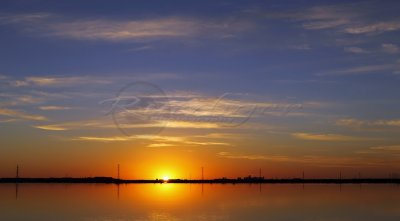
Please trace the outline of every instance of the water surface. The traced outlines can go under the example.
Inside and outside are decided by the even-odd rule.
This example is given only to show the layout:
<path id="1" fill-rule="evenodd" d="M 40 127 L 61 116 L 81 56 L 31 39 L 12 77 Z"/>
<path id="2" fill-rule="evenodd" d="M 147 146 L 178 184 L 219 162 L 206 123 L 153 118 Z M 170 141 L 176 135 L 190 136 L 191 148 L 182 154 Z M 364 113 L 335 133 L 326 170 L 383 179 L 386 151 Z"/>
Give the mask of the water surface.
<path id="1" fill-rule="evenodd" d="M 0 220 L 38 220 L 42 221 L 51 220 L 115 221 L 130 220 L 146 221 L 151 220 L 241 220 L 322 220 L 326 221 L 367 220 L 400 220 L 400 187 L 396 185 L 319 185 L 315 184 L 307 185 L 288 184 L 284 185 L 270 184 L 235 184 L 206 184 L 130 184 L 124 185 L 100 184 L 0 184 Z"/>

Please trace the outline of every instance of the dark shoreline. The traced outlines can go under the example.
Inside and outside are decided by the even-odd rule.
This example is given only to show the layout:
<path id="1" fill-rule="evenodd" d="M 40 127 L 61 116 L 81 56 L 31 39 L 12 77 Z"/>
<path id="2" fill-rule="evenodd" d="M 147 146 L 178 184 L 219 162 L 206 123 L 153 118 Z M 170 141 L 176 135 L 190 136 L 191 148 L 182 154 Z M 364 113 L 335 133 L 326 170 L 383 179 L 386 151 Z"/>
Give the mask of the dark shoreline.
<path id="1" fill-rule="evenodd" d="M 253 179 L 249 180 L 243 179 L 222 179 L 200 180 L 175 179 L 171 179 L 167 181 L 161 179 L 151 180 L 128 180 L 118 179 L 110 177 L 99 177 L 77 178 L 73 178 L 68 177 L 64 178 L 0 178 L 0 183 L 91 183 L 114 184 L 130 184 L 153 183 L 171 183 L 194 184 L 255 184 L 265 183 L 266 184 L 337 184 L 400 184 L 400 179 L 380 178 L 351 179 L 301 179 L 297 178 L 287 179 Z"/>

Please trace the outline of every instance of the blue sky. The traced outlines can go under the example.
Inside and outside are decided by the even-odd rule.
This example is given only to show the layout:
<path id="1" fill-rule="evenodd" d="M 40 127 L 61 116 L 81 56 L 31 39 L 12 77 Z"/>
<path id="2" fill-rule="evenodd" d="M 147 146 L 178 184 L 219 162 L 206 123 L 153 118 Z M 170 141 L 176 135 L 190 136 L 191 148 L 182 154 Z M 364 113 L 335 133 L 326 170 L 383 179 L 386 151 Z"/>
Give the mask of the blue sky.
<path id="1" fill-rule="evenodd" d="M 92 142 L 99 141 L 104 148 L 123 142 L 134 142 L 140 146 L 173 148 L 179 146 L 183 149 L 213 155 L 217 161 L 222 159 L 256 161 L 250 164 L 262 165 L 266 162 L 283 161 L 289 165 L 323 159 L 338 167 L 356 164 L 361 169 L 373 164 L 381 170 L 388 168 L 381 162 L 388 161 L 391 168 L 396 168 L 400 144 L 398 139 L 399 115 L 400 46 L 399 33 L 400 29 L 399 2 L 393 1 L 167 1 L 0 1 L 0 125 L 4 141 L 14 147 L 1 147 L 12 156 L 6 163 L 10 166 L 19 161 L 18 152 L 34 151 L 42 137 L 48 144 L 63 146 L 66 153 L 71 140 L 81 146 L 90 146 Z M 163 89 L 172 101 L 168 107 L 178 107 L 177 115 L 199 115 L 198 106 L 212 106 L 219 97 L 226 93 L 241 93 L 240 100 L 228 99 L 226 105 L 239 104 L 245 106 L 244 114 L 255 105 L 276 108 L 266 114 L 257 113 L 241 127 L 224 128 L 219 125 L 199 127 L 187 118 L 174 126 L 168 126 L 159 137 L 145 137 L 123 138 L 105 113 L 110 108 L 100 104 L 103 100 L 111 98 L 129 82 L 144 81 Z M 15 131 L 23 131 L 31 145 L 20 144 Z M 284 105 L 302 105 L 288 114 L 281 114 Z M 202 115 L 219 115 L 219 111 L 202 109 Z M 169 137 L 191 137 L 188 141 L 165 139 Z M 291 174 L 296 166 L 285 166 L 285 173 Z M 210 151 L 193 146 L 217 146 Z M 40 161 L 34 155 L 26 161 L 33 163 Z M 216 134 L 229 134 L 229 138 L 215 138 Z M 339 154 L 353 163 L 336 159 Z M 230 138 L 236 136 L 243 137 L 241 142 Z M 242 144 L 248 138 L 252 142 Z M 52 157 L 61 154 L 56 151 Z"/>

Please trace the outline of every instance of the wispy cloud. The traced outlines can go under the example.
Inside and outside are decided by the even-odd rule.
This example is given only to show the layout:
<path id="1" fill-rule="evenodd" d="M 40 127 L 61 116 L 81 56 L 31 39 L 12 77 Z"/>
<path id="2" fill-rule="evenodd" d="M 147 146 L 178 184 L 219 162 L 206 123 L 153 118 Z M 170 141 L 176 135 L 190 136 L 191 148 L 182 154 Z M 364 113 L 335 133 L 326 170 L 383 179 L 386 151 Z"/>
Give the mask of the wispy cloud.
<path id="1" fill-rule="evenodd" d="M 148 140 L 155 141 L 158 143 L 168 144 L 175 145 L 184 145 L 205 146 L 218 146 L 216 145 L 225 146 L 230 146 L 230 144 L 225 142 L 217 142 L 209 141 L 213 139 L 207 138 L 208 141 L 204 141 L 200 140 L 196 137 L 187 136 L 183 137 L 169 136 L 149 135 L 136 135 L 138 136 L 134 136 L 134 138 L 139 139 L 143 139 Z"/>
<path id="2" fill-rule="evenodd" d="M 351 20 L 359 15 L 355 13 L 350 8 L 348 4 L 347 7 L 341 6 L 336 6 L 333 5 L 329 6 L 314 6 L 306 9 L 294 11 L 289 12 L 278 15 L 278 17 L 288 18 L 297 21 L 301 22 L 303 28 L 312 30 L 325 29 L 332 28 L 347 24 L 351 22 Z"/>
<path id="3" fill-rule="evenodd" d="M 42 88 L 40 89 L 59 87 L 72 87 L 85 85 L 88 86 L 101 86 L 119 83 L 124 83 L 138 81 L 153 81 L 169 79 L 178 79 L 183 77 L 179 73 L 165 72 L 152 72 L 148 73 L 138 72 L 136 73 L 131 73 L 128 75 L 123 73 L 117 74 L 113 73 L 112 75 L 82 75 L 80 74 L 64 76 L 60 75 L 46 76 L 47 75 L 39 76 L 28 76 L 24 78 L 19 78 L 11 76 L 5 76 L 2 80 L 7 87 L 26 88 Z M 36 91 L 32 90 L 31 92 L 41 96 L 54 97 L 57 94 L 40 91 Z"/>
<path id="4" fill-rule="evenodd" d="M 384 21 L 386 22 L 381 22 L 365 25 L 361 26 L 349 27 L 345 29 L 345 33 L 346 32 L 350 34 L 378 34 L 391 31 L 395 31 L 400 29 L 400 21 Z"/>
<path id="5" fill-rule="evenodd" d="M 399 68 L 400 66 L 397 64 L 380 64 L 378 65 L 368 65 L 356 67 L 352 67 L 350 68 L 337 70 L 327 71 L 316 74 L 318 76 L 331 76 L 350 75 L 356 75 L 365 74 L 376 73 L 389 72 L 393 72 Z"/>
<path id="6" fill-rule="evenodd" d="M 91 76 L 79 77 L 75 76 L 69 77 L 45 77 L 39 76 L 41 77 L 34 76 L 36 77 L 28 77 L 23 80 L 18 80 L 14 81 L 14 86 L 20 87 L 23 86 L 33 85 L 40 86 L 72 86 L 86 84 L 107 84 L 111 83 L 111 81 L 106 79 L 97 78 L 89 77 Z"/>
<path id="7" fill-rule="evenodd" d="M 302 108 L 302 104 L 298 103 L 289 103 L 281 102 L 283 103 L 265 101 L 258 99 L 252 99 L 251 95 L 236 94 L 238 95 L 226 93 L 218 97 L 209 97 L 205 96 L 201 97 L 189 97 L 186 99 L 172 99 L 168 102 L 168 106 L 172 111 L 173 114 L 180 115 L 184 118 L 186 117 L 190 118 L 191 117 L 200 119 L 202 117 L 209 119 L 215 118 L 216 119 L 224 120 L 224 118 L 230 118 L 230 120 L 237 121 L 245 120 L 253 116 L 271 115 L 300 114 L 299 110 Z M 211 121 L 210 123 L 219 123 Z"/>
<path id="8" fill-rule="evenodd" d="M 185 121 L 165 121 L 166 125 L 166 127 L 171 128 L 195 128 L 199 129 L 204 128 L 202 129 L 220 128 L 220 126 L 218 122 L 212 123 L 214 122 L 210 122 L 192 121 L 189 120 Z"/>
<path id="9" fill-rule="evenodd" d="M 0 108 L 0 115 L 9 117 L 22 119 L 27 120 L 39 121 L 43 121 L 47 120 L 47 118 L 43 116 L 38 115 L 34 115 L 26 113 L 22 111 L 9 109 L 4 108 Z"/>
<path id="10" fill-rule="evenodd" d="M 235 155 L 228 152 L 219 152 L 217 155 L 220 157 L 231 159 L 236 159 L 255 160 L 271 160 L 278 161 L 282 160 L 283 161 L 287 161 L 289 158 L 285 156 L 274 156 L 256 155 Z"/>
<path id="11" fill-rule="evenodd" d="M 52 15 L 48 13 L 29 13 L 27 14 L 0 14 L 0 24 L 11 24 L 28 23 L 37 22 L 50 17 Z"/>
<path id="12" fill-rule="evenodd" d="M 288 19 L 293 22 L 300 23 L 301 27 L 307 30 L 334 30 L 339 35 L 346 34 L 357 35 L 366 34 L 364 35 L 378 34 L 400 30 L 400 21 L 397 17 L 390 19 L 379 19 L 371 8 L 371 3 L 361 2 L 356 3 L 350 3 L 321 6 L 314 6 L 307 8 L 283 12 L 269 13 L 268 17 Z M 373 20 L 369 19 L 372 17 L 376 18 Z"/>
<path id="13" fill-rule="evenodd" d="M 238 137 L 237 134 L 231 133 L 210 133 L 208 134 L 201 135 L 197 135 L 194 137 L 209 139 L 216 139 L 214 138 L 221 139 L 241 139 L 241 137 Z M 243 134 L 242 135 L 243 137 Z"/>
<path id="14" fill-rule="evenodd" d="M 368 167 L 378 167 L 383 165 L 387 165 L 386 161 L 378 159 L 372 159 L 366 160 L 357 156 L 334 157 L 332 156 L 317 156 L 313 155 L 299 156 L 275 155 L 264 155 L 258 154 L 254 155 L 248 154 L 235 154 L 227 152 L 220 152 L 216 155 L 222 158 L 244 160 L 255 160 L 268 161 L 278 163 L 296 163 L 307 164 L 318 167 L 353 167 L 357 166 Z"/>
<path id="15" fill-rule="evenodd" d="M 92 141 L 109 142 L 122 141 L 126 141 L 133 140 L 129 137 L 118 136 L 112 137 L 89 137 L 83 136 L 81 137 L 75 138 L 74 140 L 88 141 Z"/>
<path id="16" fill-rule="evenodd" d="M 341 119 L 336 122 L 337 125 L 344 126 L 354 126 L 358 127 L 364 125 L 365 125 L 366 122 L 360 120 L 348 118 L 346 119 Z"/>
<path id="17" fill-rule="evenodd" d="M 400 154 L 400 145 L 390 145 L 386 146 L 377 146 L 371 147 L 365 150 L 359 150 L 355 152 L 358 154 L 362 154 L 373 155 L 377 156 L 378 155 L 382 155 L 386 156 L 386 159 L 389 156 L 398 158 Z"/>
<path id="18" fill-rule="evenodd" d="M 346 29 L 360 24 L 360 22 L 364 22 L 364 18 L 368 11 L 365 6 L 367 4 L 351 3 L 345 3 L 347 4 L 326 5 L 314 6 L 306 8 L 294 10 L 283 12 L 273 12 L 268 13 L 267 17 L 271 17 L 281 19 L 286 19 L 292 22 L 299 23 L 301 27 L 307 30 L 315 31 L 324 30 L 334 30 L 338 33 L 345 32 Z"/>
<path id="19" fill-rule="evenodd" d="M 192 141 L 187 141 L 184 143 L 191 145 L 208 146 L 231 146 L 231 144 L 224 142 L 208 142 Z"/>
<path id="20" fill-rule="evenodd" d="M 373 126 L 384 126 L 399 127 L 400 125 L 400 119 L 380 120 L 360 120 L 351 118 L 348 118 L 344 119 L 340 119 L 335 123 L 338 125 L 343 126 L 354 127 Z"/>
<path id="21" fill-rule="evenodd" d="M 0 119 L 0 123 L 7 123 L 20 121 L 17 119 Z"/>
<path id="22" fill-rule="evenodd" d="M 195 37 L 199 36 L 208 37 L 214 36 L 218 37 L 233 36 L 237 33 L 251 28 L 253 24 L 249 22 L 226 19 L 214 20 L 203 20 L 187 17 L 171 17 L 132 19 L 119 19 L 91 18 L 85 18 L 75 19 L 52 14 L 40 13 L 42 14 L 26 14 L 2 16 L 0 18 L 3 24 L 11 24 L 21 26 L 24 30 L 41 35 L 81 40 L 92 40 L 121 41 L 134 40 L 136 41 L 174 38 Z"/>
<path id="23" fill-rule="evenodd" d="M 393 145 L 391 146 L 382 146 L 372 147 L 369 149 L 374 150 L 390 151 L 392 151 L 399 152 L 400 154 L 400 145 Z"/>
<path id="24" fill-rule="evenodd" d="M 348 52 L 356 54 L 365 54 L 370 52 L 362 48 L 358 47 L 347 47 L 343 49 L 347 52 Z"/>
<path id="25" fill-rule="evenodd" d="M 148 45 L 145 45 L 141 46 L 133 48 L 128 49 L 127 51 L 133 52 L 146 51 L 154 49 L 154 46 Z"/>
<path id="26" fill-rule="evenodd" d="M 37 125 L 33 127 L 45 130 L 52 130 L 52 128 L 57 128 L 65 130 L 91 129 L 117 129 L 118 127 L 123 128 L 127 130 L 137 128 L 164 128 L 162 127 L 171 128 L 179 128 L 202 129 L 209 129 L 213 128 L 216 129 L 221 127 L 216 123 L 201 122 L 191 121 L 166 121 L 168 120 L 162 121 L 152 121 L 140 123 L 132 122 L 122 123 L 122 122 L 117 125 L 111 121 L 101 120 L 81 120 L 83 121 L 63 122 L 55 124 L 43 125 Z"/>
<path id="27" fill-rule="evenodd" d="M 152 122 L 146 126 L 149 127 L 184 128 L 205 129 L 217 129 L 231 127 L 241 126 L 249 120 L 253 115 L 256 117 L 263 115 L 283 115 L 287 114 L 300 116 L 303 113 L 291 113 L 301 108 L 301 104 L 283 103 L 282 104 L 269 102 L 255 101 L 249 100 L 240 96 L 235 98 L 225 94 L 219 97 L 215 97 L 195 95 L 189 93 L 184 95 L 178 94 L 151 97 L 154 103 L 160 104 L 160 108 L 150 108 L 145 105 L 136 105 L 135 107 L 123 108 L 119 115 L 125 119 L 131 118 L 120 125 L 123 128 L 129 128 L 138 127 L 142 125 L 131 123 L 133 118 L 138 118 L 148 119 Z M 119 102 L 119 98 L 110 98 L 111 102 L 115 100 Z M 247 126 L 251 126 L 250 122 Z"/>
<path id="28" fill-rule="evenodd" d="M 362 140 L 363 138 L 348 136 L 336 134 L 321 134 L 303 133 L 293 133 L 292 136 L 294 136 L 296 138 L 304 140 L 323 141 L 351 141 Z"/>
<path id="29" fill-rule="evenodd" d="M 56 110 L 67 110 L 72 109 L 71 107 L 61 106 L 40 106 L 39 109 L 42 110 L 47 110 L 51 111 Z"/>
<path id="30" fill-rule="evenodd" d="M 384 43 L 386 44 L 382 44 L 382 47 L 383 51 L 388 53 L 395 54 L 400 52 L 400 50 L 399 46 L 395 45 L 396 44 Z"/>
<path id="31" fill-rule="evenodd" d="M 152 135 L 135 135 L 137 136 L 132 136 L 132 139 L 139 139 L 155 141 L 162 142 L 182 142 L 186 140 L 186 138 L 185 137 L 175 136 L 170 136 Z"/>
<path id="32" fill-rule="evenodd" d="M 325 29 L 335 29 L 341 32 L 352 34 L 378 34 L 386 32 L 395 31 L 400 29 L 400 21 L 395 19 L 395 20 L 374 21 L 372 22 L 367 19 L 372 12 L 368 8 L 368 4 L 362 3 L 352 3 L 346 4 L 324 6 L 316 6 L 300 11 L 296 12 L 286 17 L 293 18 L 298 21 L 301 21 L 303 28 L 312 30 Z"/>
<path id="33" fill-rule="evenodd" d="M 51 93 L 47 92 L 34 90 L 31 88 L 25 89 L 21 89 L 7 88 L 7 92 L 0 93 L 0 101 L 1 99 L 0 106 L 5 108 L 16 109 L 36 109 L 38 108 L 42 110 L 52 108 L 52 106 L 44 105 L 51 101 L 57 100 L 57 102 L 61 102 L 66 99 L 71 98 L 63 92 L 55 92 Z"/>
<path id="34" fill-rule="evenodd" d="M 225 142 L 202 141 L 195 137 L 185 136 L 186 137 L 172 136 L 150 135 L 135 135 L 127 137 L 129 136 L 124 137 L 118 136 L 105 137 L 91 136 L 83 136 L 72 139 L 75 140 L 87 141 L 110 142 L 119 142 L 123 141 L 142 140 L 150 141 L 153 143 L 148 144 L 147 147 L 156 147 L 179 146 L 230 146 L 230 144 Z"/>
<path id="35" fill-rule="evenodd" d="M 44 125 L 40 126 L 40 125 L 38 126 L 33 126 L 36 128 L 44 130 L 57 131 L 63 131 L 67 130 L 66 128 L 55 125 Z"/>
<path id="36" fill-rule="evenodd" d="M 111 41 L 140 39 L 153 38 L 178 37 L 193 35 L 197 32 L 198 24 L 195 22 L 188 19 L 168 18 L 166 19 L 145 20 L 129 21 L 92 20 L 82 21 L 65 22 L 48 25 L 48 30 L 50 35 L 77 39 L 100 40 L 111 40 Z"/>
<path id="37" fill-rule="evenodd" d="M 147 145 L 147 147 L 169 147 L 174 146 L 174 144 L 168 143 L 155 143 Z"/>
<path id="38" fill-rule="evenodd" d="M 182 143 L 153 143 L 146 146 L 149 147 L 164 147 L 179 146 L 183 144 L 184 145 L 202 146 L 214 146 L 218 145 L 227 146 L 231 146 L 227 143 L 215 142 L 200 142 L 186 141 Z"/>
<path id="39" fill-rule="evenodd" d="M 350 23 L 348 19 L 339 18 L 335 18 L 331 20 L 323 20 L 311 22 L 304 23 L 303 26 L 306 29 L 311 29 L 309 30 L 318 29 L 324 29 L 336 27 L 342 25 Z"/>
<path id="40" fill-rule="evenodd" d="M 119 128 L 125 131 L 140 129 L 160 128 L 175 129 L 225 129 L 240 126 L 243 128 L 255 128 L 262 125 L 246 121 L 252 117 L 259 118 L 265 115 L 272 116 L 282 116 L 287 114 L 291 116 L 304 116 L 304 113 L 298 112 L 294 109 L 300 109 L 302 105 L 287 103 L 277 103 L 239 99 L 204 96 L 198 94 L 184 93 L 174 93 L 170 96 L 158 96 L 152 97 L 153 101 L 161 105 L 160 109 L 146 106 L 147 105 L 129 108 L 127 110 L 121 109 L 120 113 L 118 108 L 116 114 L 118 122 L 113 122 L 111 116 L 106 118 L 89 120 L 85 119 L 68 122 L 57 122 L 50 124 L 34 125 L 35 128 L 46 130 L 70 130 L 93 129 L 115 129 Z M 37 108 L 48 111 L 55 110 L 67 110 L 72 108 L 63 106 L 42 105 Z M 110 113 L 108 107 L 106 112 Z M 205 143 L 206 145 L 211 143 Z"/>
<path id="41" fill-rule="evenodd" d="M 30 105 L 39 104 L 44 102 L 48 99 L 42 96 L 39 96 L 35 94 L 27 92 L 17 92 L 13 93 L 0 93 L 0 98 L 1 96 L 3 105 L 10 106 L 26 105 Z"/>
<path id="42" fill-rule="evenodd" d="M 106 122 L 103 120 L 80 120 L 82 121 L 77 121 L 65 122 L 53 124 L 41 125 L 36 125 L 32 127 L 44 130 L 64 131 L 68 130 L 87 129 L 103 129 L 116 128 L 116 125 L 110 122 Z"/>
<path id="43" fill-rule="evenodd" d="M 398 119 L 394 120 L 381 120 L 374 123 L 378 125 L 393 126 L 400 126 L 400 120 Z"/>
<path id="44" fill-rule="evenodd" d="M 312 49 L 310 45 L 308 44 L 299 44 L 297 45 L 293 45 L 289 46 L 290 49 L 299 50 L 310 50 Z"/>

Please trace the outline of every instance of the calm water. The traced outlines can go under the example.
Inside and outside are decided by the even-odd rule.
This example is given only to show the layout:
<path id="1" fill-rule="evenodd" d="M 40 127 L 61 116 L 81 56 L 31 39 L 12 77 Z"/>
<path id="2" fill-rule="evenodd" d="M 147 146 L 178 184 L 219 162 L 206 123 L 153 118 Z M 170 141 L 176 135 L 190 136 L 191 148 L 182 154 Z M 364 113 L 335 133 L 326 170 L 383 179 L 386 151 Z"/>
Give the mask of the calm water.
<path id="1" fill-rule="evenodd" d="M 241 185 L 229 185 L 149 184 L 114 185 L 96 184 L 18 184 L 0 184 L 0 221 L 17 220 L 82 220 L 86 221 L 155 220 L 270 220 L 318 220 L 329 221 L 338 220 L 342 221 L 351 220 L 400 220 L 400 187 L 393 185 L 282 185 Z"/>

